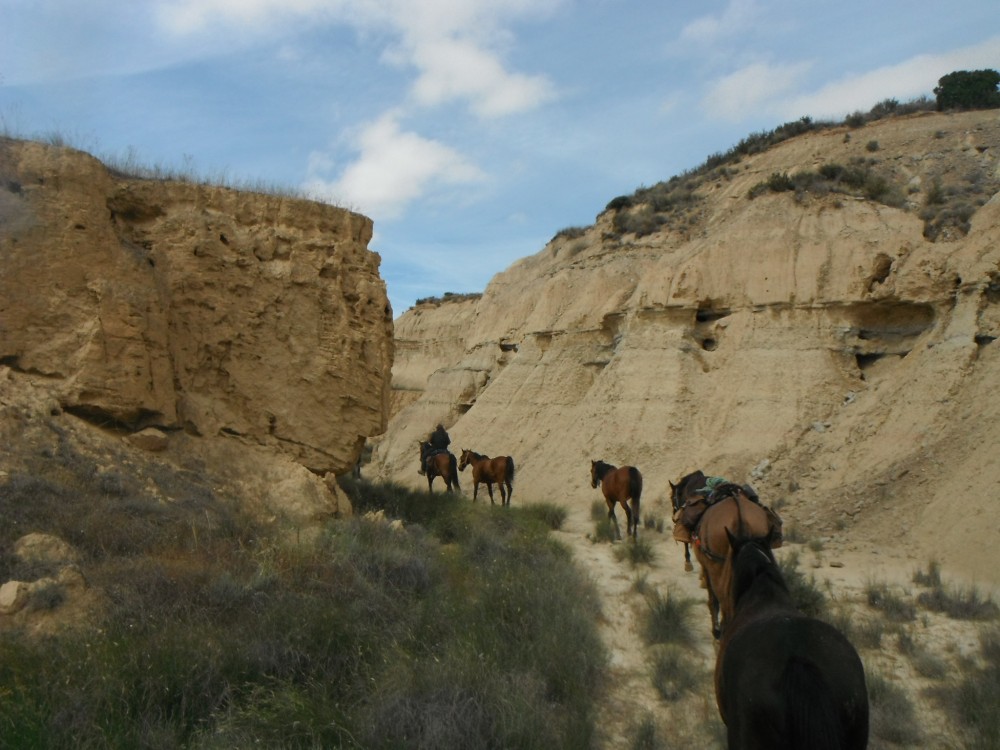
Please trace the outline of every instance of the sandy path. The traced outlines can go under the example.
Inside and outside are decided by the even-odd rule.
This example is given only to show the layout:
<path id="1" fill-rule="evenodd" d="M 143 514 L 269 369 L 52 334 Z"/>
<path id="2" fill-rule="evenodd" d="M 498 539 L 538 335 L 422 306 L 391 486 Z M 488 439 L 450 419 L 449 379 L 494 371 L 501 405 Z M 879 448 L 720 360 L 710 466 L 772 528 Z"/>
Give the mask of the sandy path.
<path id="1" fill-rule="evenodd" d="M 670 535 L 669 515 L 663 501 L 653 501 L 643 511 L 667 522 L 664 533 L 642 528 L 639 534 L 652 544 L 655 556 L 652 564 L 634 567 L 626 560 L 615 559 L 616 544 L 595 543 L 588 537 L 595 530 L 588 502 L 568 508 L 569 514 L 557 537 L 570 548 L 581 567 L 587 571 L 602 598 L 603 617 L 599 627 L 611 657 L 607 697 L 599 712 L 600 747 L 607 750 L 632 749 L 640 722 L 652 720 L 662 747 L 722 748 L 722 725 L 717 713 L 711 677 L 715 661 L 715 645 L 710 633 L 705 591 L 700 586 L 696 562 L 694 572 L 683 571 L 683 549 Z M 913 593 L 912 575 L 929 561 L 919 552 L 899 553 L 844 534 L 817 535 L 811 544 L 786 544 L 776 555 L 798 554 L 801 571 L 813 575 L 833 606 L 852 608 L 854 620 L 879 616 L 866 606 L 866 587 L 873 582 L 885 583 Z M 661 594 L 695 599 L 690 614 L 697 641 L 692 651 L 703 670 L 695 693 L 675 703 L 662 700 L 652 682 L 653 648 L 647 646 L 642 636 L 648 604 L 635 585 L 638 579 Z M 863 659 L 888 677 L 910 686 L 927 732 L 945 747 L 953 746 L 943 734 L 943 718 L 915 694 L 921 686 L 906 658 L 888 646 L 894 636 L 887 636 L 883 649 L 862 653 Z M 976 625 L 924 614 L 917 636 L 936 652 L 947 653 L 974 651 L 977 647 Z"/>

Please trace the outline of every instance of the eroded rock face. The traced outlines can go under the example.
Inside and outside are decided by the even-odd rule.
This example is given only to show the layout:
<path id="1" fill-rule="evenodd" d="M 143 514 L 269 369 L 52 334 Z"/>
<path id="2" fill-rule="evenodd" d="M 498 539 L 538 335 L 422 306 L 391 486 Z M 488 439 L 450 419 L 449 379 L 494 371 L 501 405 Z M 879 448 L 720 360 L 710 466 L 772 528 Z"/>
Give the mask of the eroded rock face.
<path id="1" fill-rule="evenodd" d="M 98 423 L 119 425 L 134 431 L 151 426 L 202 436 L 228 436 L 275 449 L 317 472 L 345 473 L 357 459 L 366 438 L 384 430 L 390 395 L 388 383 L 393 353 L 391 309 L 378 271 L 379 257 L 368 250 L 372 221 L 357 214 L 313 202 L 182 183 L 120 179 L 86 153 L 0 139 L 0 363 L 46 383 L 64 410 Z"/>
<path id="2" fill-rule="evenodd" d="M 1000 463 L 991 456 L 1000 438 L 1000 402 L 988 395 L 1000 373 L 1000 196 L 1000 118 L 996 112 L 928 114 L 879 121 L 853 131 L 843 127 L 800 136 L 707 176 L 695 189 L 701 199 L 652 234 L 623 233 L 613 210 L 601 214 L 594 225 L 553 239 L 544 249 L 494 277 L 480 299 L 451 306 L 420 305 L 401 316 L 396 330 L 409 332 L 406 359 L 397 362 L 394 381 L 410 391 L 409 403 L 395 413 L 374 457 L 374 473 L 419 487 L 415 443 L 441 421 L 450 429 L 453 446 L 515 457 L 521 502 L 542 501 L 588 506 L 598 496 L 588 483 L 590 459 L 637 465 L 645 475 L 644 511 L 664 515 L 668 482 L 696 469 L 754 484 L 769 502 L 785 502 L 786 522 L 823 533 L 843 528 L 876 544 L 904 537 L 978 580 L 996 581 L 1000 553 L 992 553 L 995 527 L 975 523 L 1000 480 Z M 889 203 L 826 190 L 749 193 L 775 174 L 815 171 L 829 164 L 862 165 L 898 192 Z M 980 191 L 968 231 L 940 231 L 925 215 L 941 186 Z"/>

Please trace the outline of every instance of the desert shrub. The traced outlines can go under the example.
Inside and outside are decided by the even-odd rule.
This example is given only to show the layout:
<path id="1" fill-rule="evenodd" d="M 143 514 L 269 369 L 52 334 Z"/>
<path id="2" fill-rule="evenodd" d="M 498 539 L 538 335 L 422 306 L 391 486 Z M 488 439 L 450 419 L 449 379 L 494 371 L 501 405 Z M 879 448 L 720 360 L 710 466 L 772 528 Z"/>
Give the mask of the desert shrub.
<path id="1" fill-rule="evenodd" d="M 568 227 L 560 230 L 554 235 L 553 240 L 562 239 L 568 240 L 575 239 L 582 237 L 586 234 L 587 228 L 585 227 Z"/>
<path id="2" fill-rule="evenodd" d="M 954 619 L 967 620 L 987 620 L 997 618 L 1000 612 L 997 605 L 989 596 L 982 593 L 974 585 L 962 588 L 939 585 L 918 594 L 917 601 L 920 605 L 932 611 L 943 613 Z"/>
<path id="3" fill-rule="evenodd" d="M 983 630 L 980 634 L 980 659 L 978 664 L 970 665 L 951 684 L 936 687 L 928 692 L 948 712 L 954 723 L 964 735 L 965 742 L 963 746 L 972 750 L 984 750 L 996 748 L 1000 739 L 1000 629 L 994 626 Z"/>
<path id="4" fill-rule="evenodd" d="M 879 618 L 864 618 L 857 622 L 852 622 L 851 635 L 850 640 L 857 645 L 864 648 L 875 649 L 879 649 L 882 644 L 882 640 L 885 634 L 885 625 Z"/>
<path id="5" fill-rule="evenodd" d="M 800 563 L 798 552 L 793 552 L 777 560 L 779 567 L 796 607 L 809 616 L 821 617 L 825 614 L 826 606 L 826 596 L 818 586 L 814 575 L 806 576 L 799 567 Z"/>
<path id="6" fill-rule="evenodd" d="M 877 140 L 871 140 L 866 143 L 866 147 L 865 147 L 868 152 L 875 152 L 879 150 L 880 146 Z"/>
<path id="7" fill-rule="evenodd" d="M 372 747 L 426 746 L 574 748 L 592 745 L 594 699 L 606 656 L 594 624 L 598 614 L 596 593 L 571 565 L 568 552 L 549 537 L 547 526 L 520 508 L 504 512 L 423 494 L 421 505 L 405 490 L 354 484 L 356 507 L 377 510 L 379 497 L 410 518 L 401 531 L 386 523 L 358 518 L 331 523 L 320 536 L 301 543 L 279 541 L 262 528 L 235 536 L 225 524 L 206 525 L 193 548 L 169 523 L 154 524 L 164 535 L 142 536 L 146 553 L 110 546 L 85 562 L 87 578 L 106 595 L 107 607 L 93 628 L 72 630 L 41 641 L 8 628 L 0 637 L 0 745 L 12 747 Z"/>
<path id="8" fill-rule="evenodd" d="M 666 747 L 659 735 L 654 718 L 648 712 L 642 718 L 636 726 L 632 728 L 630 744 L 629 746 L 631 750 L 664 750 Z"/>
<path id="9" fill-rule="evenodd" d="M 549 528 L 553 530 L 557 530 L 561 529 L 567 517 L 568 513 L 565 507 L 551 503 L 544 503 L 538 502 L 526 504 L 523 508 L 523 512 L 539 520 Z"/>
<path id="10" fill-rule="evenodd" d="M 884 582 L 869 581 L 866 585 L 865 590 L 866 599 L 870 607 L 880 611 L 890 620 L 894 622 L 908 622 L 916 619 L 916 607 L 894 591 Z"/>
<path id="11" fill-rule="evenodd" d="M 951 671 L 951 667 L 947 661 L 939 656 L 925 649 L 914 649 L 908 656 L 911 664 L 916 672 L 923 677 L 928 679 L 941 680 L 945 678 Z"/>
<path id="12" fill-rule="evenodd" d="M 906 690 L 877 671 L 866 669 L 866 676 L 871 714 L 870 719 L 871 735 L 889 743 L 905 746 L 915 746 L 919 744 L 923 736 L 914 705 Z"/>
<path id="13" fill-rule="evenodd" d="M 642 536 L 632 541 L 626 540 L 626 543 L 616 547 L 614 553 L 617 560 L 622 561 L 626 561 L 633 567 L 642 564 L 651 564 L 655 559 L 655 552 L 651 543 Z"/>
<path id="14" fill-rule="evenodd" d="M 661 594 L 656 590 L 650 590 L 646 596 L 647 610 L 643 635 L 647 644 L 672 644 L 686 646 L 694 642 L 694 634 L 691 624 L 691 610 L 695 603 L 694 599 Z"/>
<path id="15" fill-rule="evenodd" d="M 676 645 L 666 645 L 655 648 L 652 660 L 652 683 L 661 699 L 672 702 L 679 700 L 699 687 L 705 676 L 699 662 L 691 653 L 689 648 Z"/>

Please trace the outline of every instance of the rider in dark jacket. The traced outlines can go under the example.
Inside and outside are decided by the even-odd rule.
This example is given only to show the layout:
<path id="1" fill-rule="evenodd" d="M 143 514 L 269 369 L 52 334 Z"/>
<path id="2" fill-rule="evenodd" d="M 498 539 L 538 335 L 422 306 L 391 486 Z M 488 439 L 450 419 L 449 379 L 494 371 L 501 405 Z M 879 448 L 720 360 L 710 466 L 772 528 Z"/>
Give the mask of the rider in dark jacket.
<path id="1" fill-rule="evenodd" d="M 421 452 L 422 457 L 420 469 L 417 471 L 421 475 L 425 475 L 426 468 L 425 463 L 430 456 L 443 451 L 447 451 L 451 441 L 447 432 L 442 424 L 438 424 L 435 430 L 429 436 L 427 442 L 431 446 L 431 451 L 425 454 L 423 450 Z"/>
<path id="2" fill-rule="evenodd" d="M 447 450 L 451 442 L 448 434 L 442 424 L 438 424 L 435 430 L 430 436 L 428 441 L 435 450 L 443 451 Z"/>

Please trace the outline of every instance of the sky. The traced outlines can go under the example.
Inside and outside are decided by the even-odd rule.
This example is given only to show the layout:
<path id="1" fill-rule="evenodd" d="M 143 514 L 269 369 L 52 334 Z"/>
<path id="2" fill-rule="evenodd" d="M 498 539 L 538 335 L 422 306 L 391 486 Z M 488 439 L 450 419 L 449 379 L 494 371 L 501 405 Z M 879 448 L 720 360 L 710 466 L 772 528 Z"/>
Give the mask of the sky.
<path id="1" fill-rule="evenodd" d="M 483 291 L 491 278 L 518 259 L 536 253 L 563 228 L 589 226 L 610 200 L 700 166 L 709 155 L 727 151 L 745 137 L 803 117 L 837 120 L 893 97 L 901 102 L 932 94 L 940 76 L 958 70 L 1000 69 L 1000 18 L 995 0 L 953 0 L 951 4 L 882 0 L 478 0 L 0 0 L 0 132 L 19 137 L 58 138 L 101 157 L 125 158 L 235 184 L 275 186 L 363 213 L 374 220 L 373 241 L 396 318 L 423 297 Z"/>

